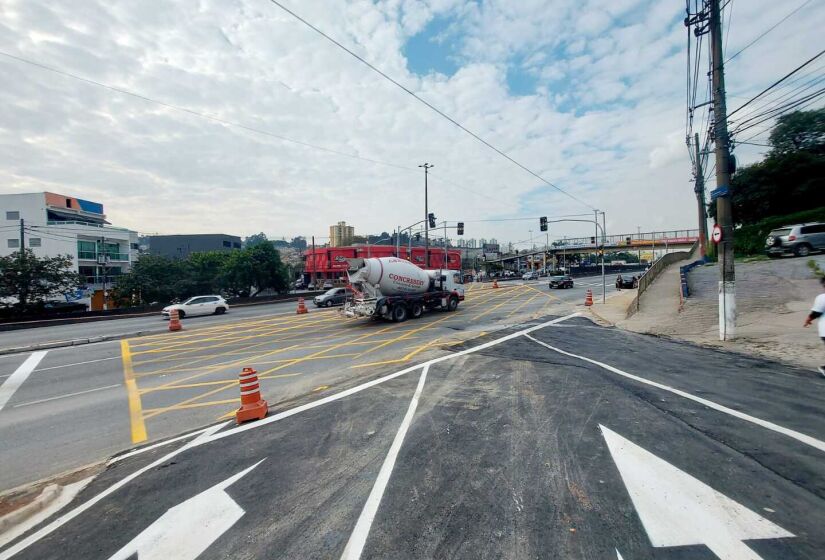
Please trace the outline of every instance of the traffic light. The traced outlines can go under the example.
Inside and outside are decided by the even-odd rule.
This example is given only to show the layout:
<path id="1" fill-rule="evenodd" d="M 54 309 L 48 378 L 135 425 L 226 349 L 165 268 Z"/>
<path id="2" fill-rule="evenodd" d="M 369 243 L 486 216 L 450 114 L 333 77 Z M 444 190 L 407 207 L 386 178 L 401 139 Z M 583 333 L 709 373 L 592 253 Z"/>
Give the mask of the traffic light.
<path id="1" fill-rule="evenodd" d="M 540 217 L 540 231 L 544 232 L 548 230 L 548 228 L 547 217 Z"/>
<path id="2" fill-rule="evenodd" d="M 436 218 L 434 213 L 429 213 L 428 215 L 429 227 L 431 228 L 435 228 L 436 226 Z"/>
<path id="3" fill-rule="evenodd" d="M 463 235 L 464 233 L 464 223 L 462 222 L 458 222 L 457 227 L 457 235 Z"/>
<path id="4" fill-rule="evenodd" d="M 591 244 L 595 244 L 596 242 L 595 236 L 591 236 L 590 238 L 590 242 Z"/>
<path id="5" fill-rule="evenodd" d="M 415 241 L 420 241 L 421 235 L 420 233 L 415 233 L 414 238 Z"/>
<path id="6" fill-rule="evenodd" d="M 632 237 L 628 236 L 626 238 L 626 245 L 630 246 L 631 244 L 631 238 Z"/>

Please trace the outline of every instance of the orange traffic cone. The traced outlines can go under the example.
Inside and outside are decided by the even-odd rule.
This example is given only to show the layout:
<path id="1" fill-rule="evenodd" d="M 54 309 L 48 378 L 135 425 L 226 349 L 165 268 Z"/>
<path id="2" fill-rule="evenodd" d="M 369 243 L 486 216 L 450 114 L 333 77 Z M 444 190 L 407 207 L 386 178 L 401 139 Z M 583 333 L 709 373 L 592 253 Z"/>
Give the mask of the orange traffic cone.
<path id="1" fill-rule="evenodd" d="M 495 281 L 494 279 L 493 286 L 491 286 L 495 289 L 499 288 L 499 286 L 496 279 Z"/>
<path id="2" fill-rule="evenodd" d="M 173 309 L 170 313 L 169 331 L 178 331 L 182 330 L 182 327 L 179 316 L 179 310 Z"/>
<path id="3" fill-rule="evenodd" d="M 584 305 L 587 306 L 592 306 L 593 304 L 593 298 L 592 291 L 591 289 L 587 289 L 585 301 Z"/>
<path id="4" fill-rule="evenodd" d="M 303 314 L 308 313 L 308 311 L 304 301 L 304 297 L 299 297 L 298 302 L 298 306 L 296 312 L 296 314 Z"/>
<path id="5" fill-rule="evenodd" d="M 261 398 L 260 390 L 257 373 L 253 368 L 245 367 L 239 376 L 241 401 L 241 406 L 236 412 L 236 420 L 238 424 L 249 420 L 262 419 L 267 415 L 268 409 L 268 403 Z"/>

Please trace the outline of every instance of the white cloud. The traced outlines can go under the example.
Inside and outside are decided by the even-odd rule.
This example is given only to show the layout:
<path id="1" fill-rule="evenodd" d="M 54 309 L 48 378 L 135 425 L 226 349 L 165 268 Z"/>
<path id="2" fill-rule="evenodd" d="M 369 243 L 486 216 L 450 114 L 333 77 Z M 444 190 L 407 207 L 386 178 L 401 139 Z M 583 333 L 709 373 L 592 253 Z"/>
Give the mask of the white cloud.
<path id="1" fill-rule="evenodd" d="M 0 56 L 4 87 L 0 92 L 0 182 L 6 192 L 50 190 L 101 201 L 114 223 L 146 232 L 207 232 L 325 235 L 328 224 L 344 219 L 363 231 L 378 232 L 414 222 L 423 213 L 420 162 L 434 163 L 430 194 L 431 208 L 442 218 L 468 221 L 468 237 L 525 238 L 526 225 L 469 223 L 474 220 L 516 213 L 550 215 L 587 210 L 504 160 L 268 2 L 249 0 L 185 2 L 174 1 L 49 3 L 39 0 L 7 0 L 0 5 L 0 50 L 210 115 L 349 154 L 400 165 L 400 169 L 331 154 L 221 124 L 44 71 Z M 290 1 L 288 6 L 489 141 L 569 191 L 608 212 L 608 228 L 618 233 L 637 227 L 690 227 L 695 215 L 684 131 L 685 31 L 677 4 L 639 0 L 595 0 L 584 6 L 577 0 L 472 1 L 466 0 Z M 746 98 L 815 53 L 825 18 L 823 7 L 814 3 L 728 65 L 728 90 Z M 438 17 L 450 18 L 459 39 L 461 69 L 453 76 L 409 74 L 403 52 L 404 42 Z M 738 49 L 791 10 L 780 3 L 756 0 L 735 6 L 728 49 Z M 515 63 L 540 81 L 535 96 L 509 95 L 505 76 Z M 521 209 L 524 196 L 540 206 Z M 758 156 L 756 151 L 741 151 L 740 160 Z"/>

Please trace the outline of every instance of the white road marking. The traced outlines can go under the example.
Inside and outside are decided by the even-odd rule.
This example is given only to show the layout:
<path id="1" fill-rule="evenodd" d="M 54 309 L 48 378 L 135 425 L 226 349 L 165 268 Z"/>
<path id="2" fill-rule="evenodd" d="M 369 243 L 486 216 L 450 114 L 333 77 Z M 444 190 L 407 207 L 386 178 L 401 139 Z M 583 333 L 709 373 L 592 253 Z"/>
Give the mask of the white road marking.
<path id="1" fill-rule="evenodd" d="M 168 461 L 197 443 L 203 436 L 207 436 L 221 429 L 227 422 L 210 427 L 193 441 L 171 452 L 151 463 L 133 472 L 92 498 L 59 517 L 6 550 L 0 552 L 0 560 L 7 560 L 49 534 L 66 523 L 72 520 L 147 471 L 152 470 Z"/>
<path id="2" fill-rule="evenodd" d="M 705 545 L 721 560 L 761 560 L 760 556 L 742 542 L 746 540 L 795 537 L 791 533 L 762 517 L 646 450 L 600 424 L 601 431 L 613 459 L 651 542 L 653 547 L 671 547 L 695 545 Z"/>
<path id="3" fill-rule="evenodd" d="M 624 560 L 621 554 L 618 550 L 619 549 L 615 549 L 617 556 L 617 560 Z"/>
<path id="4" fill-rule="evenodd" d="M 564 355 L 585 361 L 632 380 L 664 390 L 687 399 L 701 404 L 707 407 L 760 426 L 769 430 L 782 434 L 821 451 L 825 451 L 825 442 L 808 435 L 756 417 L 741 412 L 701 397 L 695 396 L 685 391 L 635 375 L 631 374 L 609 365 L 590 358 L 570 353 L 545 343 L 528 335 L 524 336 L 549 349 Z"/>
<path id="5" fill-rule="evenodd" d="M 156 443 L 152 445 L 145 446 L 112 458 L 107 462 L 107 466 L 120 461 L 126 458 L 138 455 L 172 443 L 193 437 L 201 434 L 211 428 L 211 426 Z M 222 425 L 226 425 L 225 421 Z"/>
<path id="6" fill-rule="evenodd" d="M 2 410 L 17 389 L 21 386 L 47 353 L 49 351 L 39 351 L 31 354 L 0 387 L 0 410 Z"/>
<path id="7" fill-rule="evenodd" d="M 23 407 L 52 401 L 86 394 L 99 391 L 119 387 L 123 384 L 115 384 L 91 389 L 48 398 L 31 401 L 14 405 L 14 408 Z"/>
<path id="8" fill-rule="evenodd" d="M 518 331 L 475 347 L 439 357 L 354 387 L 341 392 L 254 422 L 215 434 L 228 422 L 211 427 L 200 434 L 196 439 L 132 473 L 92 498 L 58 518 L 5 551 L 0 552 L 0 560 L 7 560 L 86 511 L 102 500 L 141 475 L 185 451 L 224 437 L 264 426 L 310 409 L 332 402 L 393 379 L 410 372 L 447 360 L 479 351 L 546 327 L 582 315 L 577 312 Z"/>
<path id="9" fill-rule="evenodd" d="M 109 560 L 126 560 L 136 554 L 142 560 L 165 560 L 172 558 L 179 560 L 194 560 L 199 556 L 244 515 L 245 511 L 226 493 L 225 489 L 247 474 L 264 460 L 257 463 L 193 497 L 171 508 L 153 523 L 112 556 Z"/>
<path id="10" fill-rule="evenodd" d="M 79 362 L 64 364 L 42 368 L 35 369 L 35 372 L 38 372 L 51 370 L 71 367 L 75 366 L 84 365 L 110 360 L 119 360 L 122 358 L 118 355 L 119 356 L 115 356 L 91 360 Z"/>
<path id="11" fill-rule="evenodd" d="M 424 365 L 415 393 L 411 400 L 406 414 L 402 421 L 400 426 L 361 513 L 344 551 L 341 556 L 342 560 L 359 560 L 362 553 L 373 522 L 405 437 L 414 416 L 427 376 L 429 365 Z"/>

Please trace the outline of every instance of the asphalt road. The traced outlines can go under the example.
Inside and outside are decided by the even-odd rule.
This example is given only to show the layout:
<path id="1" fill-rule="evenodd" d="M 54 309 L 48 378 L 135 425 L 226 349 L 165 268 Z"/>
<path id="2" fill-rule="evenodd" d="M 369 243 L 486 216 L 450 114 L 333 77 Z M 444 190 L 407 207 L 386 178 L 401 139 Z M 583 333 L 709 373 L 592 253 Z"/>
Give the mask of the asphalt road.
<path id="1" fill-rule="evenodd" d="M 266 420 L 239 426 L 219 424 L 185 442 L 177 441 L 119 461 L 101 474 L 62 513 L 0 550 L 0 560 L 11 558 L 257 558 L 427 558 L 690 559 L 773 560 L 822 558 L 825 553 L 825 436 L 823 379 L 774 363 L 600 327 L 579 316 L 565 315 L 553 320 L 547 316 L 468 340 L 412 366 L 378 365 L 369 379 L 349 378 L 325 396 L 305 395 L 279 407 Z"/>
<path id="2" fill-rule="evenodd" d="M 583 291 L 599 280 L 582 278 L 572 290 L 548 290 L 546 282 L 508 282 L 496 290 L 489 284 L 468 284 L 467 299 L 455 313 L 434 312 L 402 324 L 342 319 L 336 311 L 311 308 L 307 315 L 295 315 L 294 303 L 234 309 L 225 315 L 185 319 L 183 332 L 151 335 L 73 347 L 55 348 L 40 354 L 25 353 L 0 356 L 0 484 L 1 491 L 97 462 L 132 446 L 174 436 L 232 416 L 239 403 L 238 374 L 243 367 L 254 367 L 260 375 L 264 398 L 273 405 L 307 395 L 325 396 L 351 380 L 367 379 L 385 367 L 400 367 L 430 356 L 448 353 L 450 345 L 550 313 L 567 313 L 584 300 Z M 102 328 L 121 329 L 123 324 L 150 320 L 155 325 L 166 326 L 160 318 L 140 318 L 79 325 L 78 329 Z M 67 335 L 63 326 L 0 334 L 0 339 L 24 333 L 49 339 Z M 21 378 L 20 369 L 39 358 L 29 376 Z"/>

